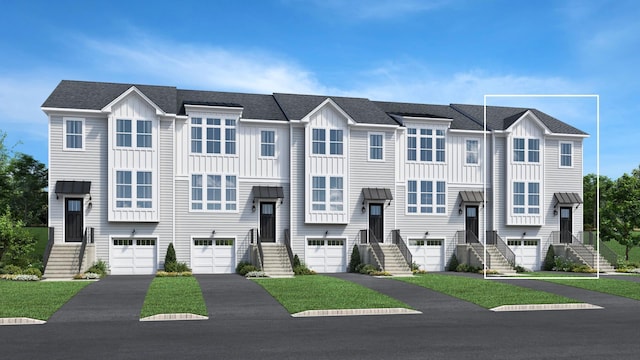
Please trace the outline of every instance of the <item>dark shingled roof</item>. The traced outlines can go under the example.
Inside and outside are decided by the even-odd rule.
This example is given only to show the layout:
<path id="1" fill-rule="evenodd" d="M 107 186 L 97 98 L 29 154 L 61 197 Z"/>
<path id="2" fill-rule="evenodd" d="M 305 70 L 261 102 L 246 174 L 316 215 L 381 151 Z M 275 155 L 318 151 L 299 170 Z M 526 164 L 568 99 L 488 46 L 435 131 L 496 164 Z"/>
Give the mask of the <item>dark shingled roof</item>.
<path id="1" fill-rule="evenodd" d="M 361 123 L 392 125 L 398 125 L 398 123 L 370 100 L 363 98 L 356 98 L 328 96 L 306 95 L 286 94 L 276 93 L 273 96 L 280 105 L 286 116 L 292 120 L 300 120 L 322 103 L 329 98 L 332 100 L 356 122 Z"/>
<path id="2" fill-rule="evenodd" d="M 477 130 L 482 131 L 483 129 L 482 123 L 478 124 L 466 116 L 446 105 L 435 105 L 408 103 L 384 102 L 374 101 L 374 103 L 384 111 L 391 114 L 406 116 L 426 117 L 452 119 L 451 128 L 454 129 Z"/>
<path id="3" fill-rule="evenodd" d="M 586 133 L 536 109 L 506 107 L 494 106 L 487 106 L 487 130 L 506 130 L 527 111 L 531 110 L 552 133 L 574 134 L 579 135 L 586 135 Z M 451 107 L 473 119 L 478 123 L 482 124 L 484 120 L 484 106 L 478 105 L 451 104 Z"/>
<path id="4" fill-rule="evenodd" d="M 268 95 L 238 93 L 205 91 L 183 90 L 178 89 L 177 93 L 179 112 L 178 114 L 185 115 L 184 104 L 201 105 L 227 106 L 236 107 L 243 107 L 242 118 L 286 121 L 288 120 L 272 96 Z"/>
<path id="5" fill-rule="evenodd" d="M 184 115 L 185 111 L 184 104 L 235 107 L 242 107 L 242 118 L 283 121 L 300 120 L 325 101 L 330 98 L 357 123 L 385 125 L 402 125 L 400 116 L 409 116 L 451 119 L 451 129 L 459 129 L 479 131 L 483 129 L 484 107 L 480 105 L 465 105 L 461 104 L 437 105 L 374 101 L 364 98 L 287 94 L 276 93 L 269 95 L 208 91 L 184 90 L 175 87 L 62 80 L 42 105 L 45 108 L 100 110 L 130 88 L 134 86 L 166 113 Z M 544 113 L 535 109 L 489 106 L 487 110 L 487 130 L 505 130 L 521 117 L 529 109 L 554 133 L 587 135 L 582 131 Z"/>

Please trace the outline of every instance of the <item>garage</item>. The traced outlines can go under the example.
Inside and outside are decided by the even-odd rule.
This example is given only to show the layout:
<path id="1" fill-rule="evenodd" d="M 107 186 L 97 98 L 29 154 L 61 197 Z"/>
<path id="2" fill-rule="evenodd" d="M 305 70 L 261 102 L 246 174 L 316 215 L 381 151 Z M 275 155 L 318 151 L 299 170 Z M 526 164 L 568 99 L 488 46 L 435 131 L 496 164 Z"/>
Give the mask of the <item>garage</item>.
<path id="1" fill-rule="evenodd" d="M 346 253 L 345 249 L 346 243 L 346 239 L 307 239 L 307 244 L 305 254 L 305 264 L 311 269 L 320 273 L 325 273 L 346 272 Z"/>
<path id="2" fill-rule="evenodd" d="M 157 260 L 156 239 L 132 239 L 112 239 L 111 247 L 110 270 L 112 275 L 126 275 L 153 274 L 157 271 Z"/>
<path id="3" fill-rule="evenodd" d="M 193 273 L 200 274 L 214 274 L 233 273 L 235 270 L 235 243 L 234 239 L 222 239 L 200 238 L 194 238 L 192 241 L 191 256 L 191 266 Z"/>
<path id="4" fill-rule="evenodd" d="M 409 239 L 409 243 L 408 247 L 412 254 L 413 262 L 419 265 L 421 270 L 432 271 L 444 271 L 444 239 Z"/>
<path id="5" fill-rule="evenodd" d="M 514 253 L 516 258 L 516 264 L 530 270 L 541 270 L 539 245 L 540 241 L 537 239 L 508 239 L 507 242 L 508 245 Z"/>

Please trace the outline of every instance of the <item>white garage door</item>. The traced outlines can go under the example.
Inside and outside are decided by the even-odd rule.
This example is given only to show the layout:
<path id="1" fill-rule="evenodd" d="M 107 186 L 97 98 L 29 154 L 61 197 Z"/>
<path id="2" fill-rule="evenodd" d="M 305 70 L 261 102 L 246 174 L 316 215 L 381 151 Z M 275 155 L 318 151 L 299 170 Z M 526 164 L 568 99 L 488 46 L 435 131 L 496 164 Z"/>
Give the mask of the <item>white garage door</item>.
<path id="1" fill-rule="evenodd" d="M 215 239 L 204 238 L 200 239 L 193 239 L 191 253 L 191 266 L 193 273 L 200 274 L 208 274 L 233 273 L 235 270 L 235 254 L 234 239 Z"/>
<path id="2" fill-rule="evenodd" d="M 419 265 L 421 270 L 432 271 L 444 271 L 444 241 L 441 239 L 419 239 L 413 240 L 409 239 L 409 243 L 408 247 L 412 254 L 413 262 Z"/>
<path id="3" fill-rule="evenodd" d="M 117 275 L 148 274 L 154 274 L 157 269 L 157 262 L 156 239 L 113 239 L 112 241 L 110 266 L 111 274 Z"/>
<path id="4" fill-rule="evenodd" d="M 317 272 L 325 273 L 342 272 L 346 272 L 346 264 L 345 247 L 346 241 L 343 239 L 308 239 L 305 254 L 305 264 L 311 269 Z"/>
<path id="5" fill-rule="evenodd" d="M 515 240 L 507 240 L 508 245 L 514 253 L 516 257 L 516 264 L 530 270 L 540 270 L 541 266 L 540 261 L 539 240 L 535 239 L 529 239 L 523 240 L 519 239 Z"/>

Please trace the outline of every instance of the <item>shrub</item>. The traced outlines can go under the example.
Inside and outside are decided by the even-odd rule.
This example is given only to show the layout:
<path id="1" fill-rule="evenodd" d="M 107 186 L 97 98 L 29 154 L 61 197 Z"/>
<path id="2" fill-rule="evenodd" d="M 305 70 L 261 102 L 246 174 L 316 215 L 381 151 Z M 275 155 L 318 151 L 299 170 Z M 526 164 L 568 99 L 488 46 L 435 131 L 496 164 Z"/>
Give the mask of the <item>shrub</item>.
<path id="1" fill-rule="evenodd" d="M 478 272 L 483 271 L 483 269 L 479 267 L 472 266 L 467 264 L 459 264 L 456 268 L 455 272 L 469 272 L 474 273 Z"/>
<path id="2" fill-rule="evenodd" d="M 447 271 L 457 271 L 457 268 L 459 264 L 458 260 L 455 254 L 453 254 L 449 262 L 447 269 Z"/>
<path id="3" fill-rule="evenodd" d="M 517 265 L 513 268 L 515 269 L 517 273 L 522 273 L 529 272 L 529 270 L 519 265 Z"/>
<path id="4" fill-rule="evenodd" d="M 361 264 L 361 259 L 359 249 L 357 245 L 354 245 L 348 267 L 348 272 L 352 273 L 356 272 L 356 268 Z"/>
<path id="5" fill-rule="evenodd" d="M 10 278 L 11 280 L 18 281 L 37 281 L 41 279 L 38 276 L 34 275 L 19 274 L 17 275 L 12 275 L 12 278 Z"/>
<path id="6" fill-rule="evenodd" d="M 389 272 L 385 271 L 372 271 L 374 272 L 369 273 L 369 275 L 374 276 L 392 276 Z"/>
<path id="7" fill-rule="evenodd" d="M 164 268 L 165 272 L 175 272 L 179 273 L 184 272 L 190 272 L 191 270 L 186 263 L 182 262 L 171 262 L 169 263 L 165 263 Z"/>
<path id="8" fill-rule="evenodd" d="M 360 264 L 363 265 L 358 267 L 360 268 L 358 271 L 359 273 L 369 275 L 375 272 L 379 271 L 379 269 L 374 266 L 370 264 Z"/>
<path id="9" fill-rule="evenodd" d="M 89 269 L 87 269 L 86 273 L 93 273 L 98 274 L 102 276 L 107 274 L 107 266 L 105 262 L 101 260 L 99 260 L 93 264 Z"/>
<path id="10" fill-rule="evenodd" d="M 317 273 L 316 272 L 310 269 L 303 263 L 293 268 L 293 271 L 295 275 L 314 275 Z"/>
<path id="11" fill-rule="evenodd" d="M 568 272 L 572 270 L 572 269 L 578 265 L 574 264 L 569 260 L 563 257 L 558 256 L 554 256 L 554 265 L 552 269 L 554 271 L 561 271 Z"/>
<path id="12" fill-rule="evenodd" d="M 17 274 L 22 274 L 23 271 L 21 267 L 11 264 L 7 265 L 6 264 L 2 270 L 2 271 L 4 274 L 8 274 L 12 275 Z"/>
<path id="13" fill-rule="evenodd" d="M 596 270 L 587 265 L 577 265 L 575 263 L 571 270 L 572 272 L 581 273 L 594 273 L 597 271 Z"/>
<path id="14" fill-rule="evenodd" d="M 555 254 L 554 249 L 552 245 L 549 246 L 549 247 L 543 263 L 543 270 L 547 271 L 551 271 L 554 270 L 555 264 Z"/>
<path id="15" fill-rule="evenodd" d="M 249 263 L 247 263 L 245 262 L 242 267 L 237 268 L 237 273 L 243 276 L 246 276 L 247 273 L 256 271 L 260 270 L 257 267 Z"/>
<path id="16" fill-rule="evenodd" d="M 169 263 L 173 263 L 177 262 L 177 260 L 175 250 L 173 244 L 174 243 L 170 243 L 167 249 L 166 255 L 165 258 L 165 264 Z"/>
<path id="17" fill-rule="evenodd" d="M 235 270 L 236 272 L 236 273 L 240 274 L 242 268 L 248 265 L 254 266 L 249 262 L 245 261 L 240 261 L 237 265 Z M 242 275 L 244 275 L 243 273 Z"/>
<path id="18" fill-rule="evenodd" d="M 92 272 L 86 272 L 84 273 L 80 273 L 75 275 L 73 278 L 77 280 L 90 279 L 99 279 L 102 277 L 101 274 L 96 273 Z"/>
<path id="19" fill-rule="evenodd" d="M 301 262 L 297 254 L 295 254 L 293 258 L 293 263 L 292 265 L 294 268 L 301 265 Z"/>
<path id="20" fill-rule="evenodd" d="M 42 272 L 37 268 L 30 267 L 32 268 L 28 268 L 22 271 L 21 274 L 28 275 L 33 275 L 38 277 L 39 278 L 43 277 L 42 276 Z"/>
<path id="21" fill-rule="evenodd" d="M 159 271 L 156 273 L 156 277 L 190 277 L 193 275 L 192 272 L 188 271 L 182 272 L 173 272 Z"/>
<path id="22" fill-rule="evenodd" d="M 262 271 L 250 271 L 252 272 L 248 272 L 245 276 L 248 278 L 263 277 L 267 277 L 267 275 Z"/>

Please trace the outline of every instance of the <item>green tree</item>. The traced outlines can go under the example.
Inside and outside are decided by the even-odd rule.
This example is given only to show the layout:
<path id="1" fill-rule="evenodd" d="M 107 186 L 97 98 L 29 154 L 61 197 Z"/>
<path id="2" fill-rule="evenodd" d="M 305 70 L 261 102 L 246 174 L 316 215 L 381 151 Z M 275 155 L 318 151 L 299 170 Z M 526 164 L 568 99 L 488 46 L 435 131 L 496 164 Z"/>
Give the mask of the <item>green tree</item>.
<path id="1" fill-rule="evenodd" d="M 45 189 L 48 185 L 48 172 L 45 165 L 35 159 L 30 155 L 22 153 L 17 153 L 10 161 L 7 167 L 10 179 L 10 185 L 12 194 L 8 202 L 15 216 L 25 224 L 30 225 L 38 225 L 47 223 L 47 194 Z"/>
<path id="2" fill-rule="evenodd" d="M 629 260 L 629 251 L 632 247 L 640 245 L 640 233 L 633 230 L 640 228 L 640 167 L 633 170 L 631 175 L 625 174 L 616 180 L 613 184 L 601 206 L 601 227 L 600 232 L 605 240 L 615 240 L 625 247 L 625 259 Z"/>
<path id="3" fill-rule="evenodd" d="M 597 190 L 598 188 L 598 177 L 594 174 L 591 173 L 584 176 L 583 180 L 584 214 L 583 223 L 585 230 L 589 230 L 598 228 L 596 206 L 597 202 L 596 201 L 598 194 Z M 614 183 L 610 178 L 600 175 L 599 191 L 600 201 L 600 210 L 602 215 L 603 205 L 605 202 Z"/>
<path id="4" fill-rule="evenodd" d="M 32 235 L 28 231 L 24 229 L 24 225 L 20 220 L 16 221 L 12 216 L 11 211 L 7 210 L 4 214 L 0 215 L 0 260 L 9 264 L 21 266 L 26 266 L 34 249 L 36 241 Z"/>

